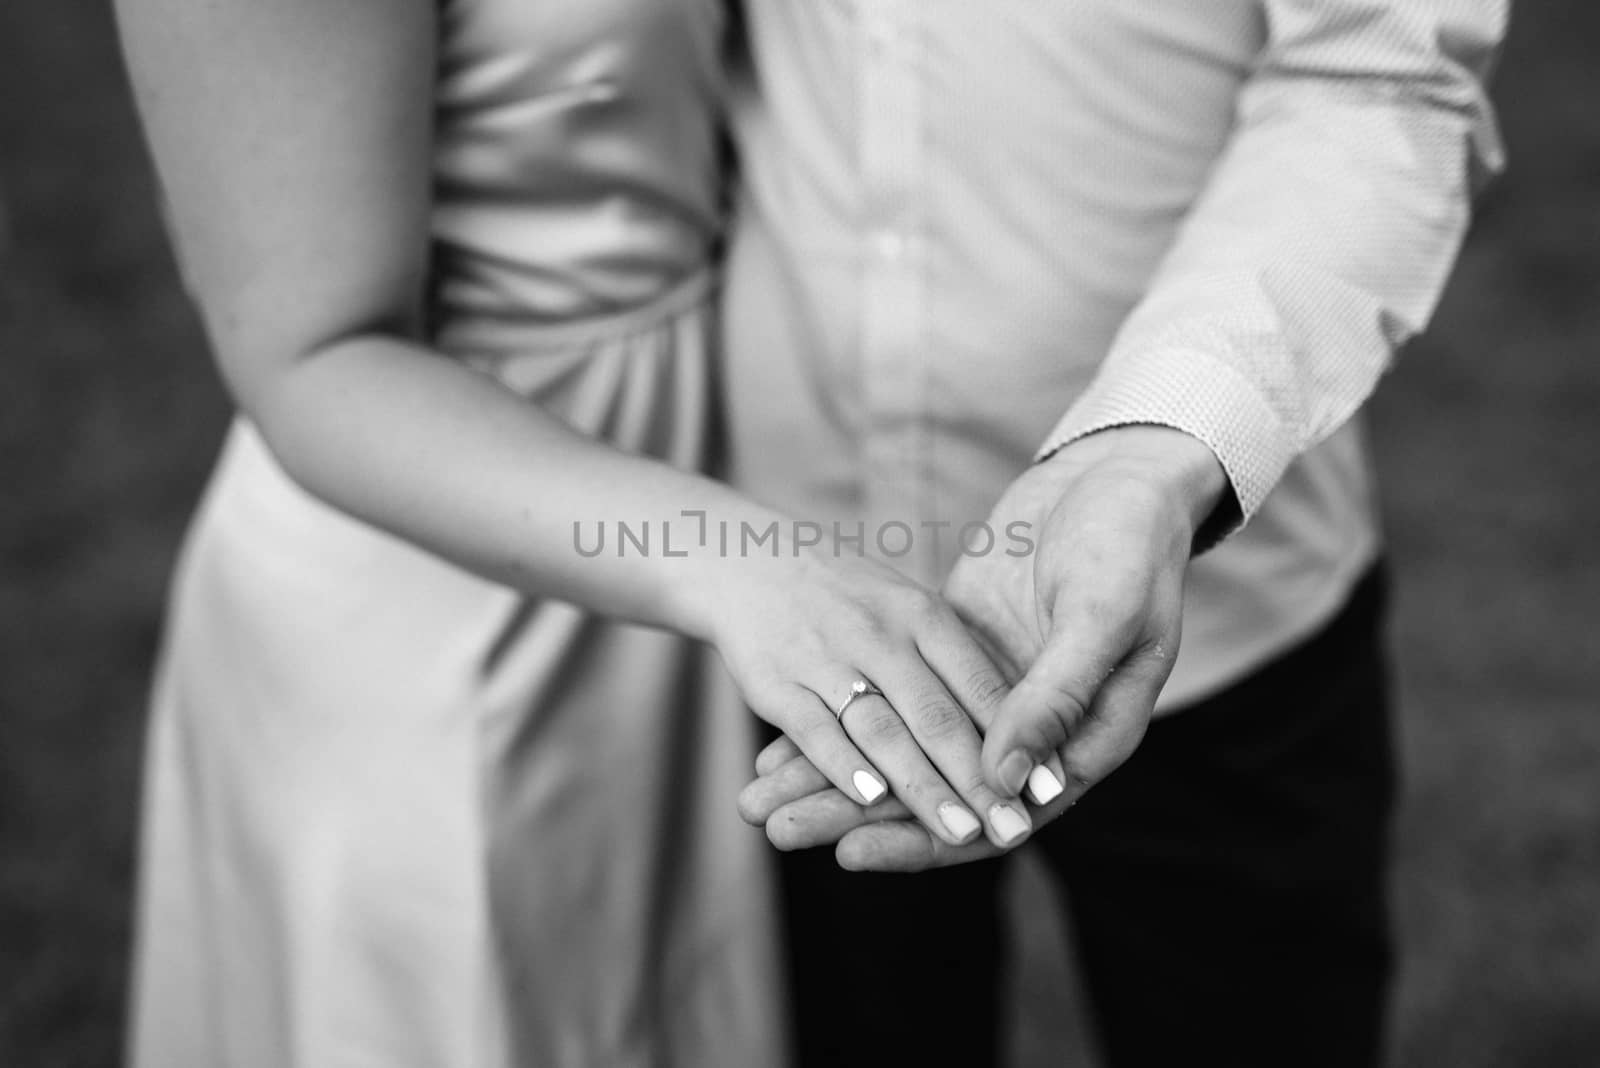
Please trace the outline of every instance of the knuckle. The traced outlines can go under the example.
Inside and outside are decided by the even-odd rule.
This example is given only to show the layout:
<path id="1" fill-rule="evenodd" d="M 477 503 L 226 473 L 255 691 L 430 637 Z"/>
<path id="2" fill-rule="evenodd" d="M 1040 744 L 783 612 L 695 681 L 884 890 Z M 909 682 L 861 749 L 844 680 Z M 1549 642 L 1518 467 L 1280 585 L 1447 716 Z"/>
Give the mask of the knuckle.
<path id="1" fill-rule="evenodd" d="M 883 641 L 889 633 L 889 628 L 882 613 L 867 605 L 854 603 L 843 615 L 839 623 L 840 629 L 854 636 L 852 641 L 857 642 L 877 643 Z"/>
<path id="2" fill-rule="evenodd" d="M 1036 683 L 1034 687 L 1042 705 L 1066 733 L 1070 734 L 1083 719 L 1087 712 L 1087 703 L 1068 685 L 1058 682 Z"/>
<path id="3" fill-rule="evenodd" d="M 994 796 L 982 774 L 981 770 L 975 770 L 969 774 L 960 776 L 951 780 L 951 785 L 964 797 L 969 799 L 980 798 L 987 801 Z"/>
<path id="4" fill-rule="evenodd" d="M 809 752 L 829 734 L 829 723 L 819 716 L 809 715 L 796 716 L 791 714 L 780 725 L 789 736 L 795 740 L 802 750 Z"/>
<path id="5" fill-rule="evenodd" d="M 1095 786 L 1100 778 L 1098 769 L 1091 767 L 1080 759 L 1074 759 L 1069 757 L 1062 760 L 1063 771 L 1067 780 L 1067 785 L 1078 793 L 1083 793 Z"/>
<path id="6" fill-rule="evenodd" d="M 947 699 L 936 698 L 919 703 L 916 714 L 920 735 L 931 741 L 946 741 L 962 736 L 970 730 L 970 720 L 960 707 Z"/>
<path id="7" fill-rule="evenodd" d="M 886 741 L 899 737 L 905 729 L 904 723 L 897 712 L 884 701 L 874 701 L 871 710 L 864 713 L 860 721 L 861 730 L 866 737 L 880 741 Z"/>
<path id="8" fill-rule="evenodd" d="M 935 628 L 949 621 L 950 610 L 944 600 L 932 592 L 921 587 L 913 586 L 907 588 L 901 610 L 914 627 L 919 630 Z"/>
<path id="9" fill-rule="evenodd" d="M 1007 691 L 1005 683 L 1001 676 L 992 668 L 986 666 L 970 672 L 965 681 L 965 688 L 974 700 L 985 706 L 996 705 L 1002 701 Z"/>
<path id="10" fill-rule="evenodd" d="M 816 716 L 804 719 L 792 730 L 788 732 L 804 755 L 814 758 L 813 763 L 821 766 L 828 756 L 836 754 L 845 741 L 840 725 L 830 717 Z"/>

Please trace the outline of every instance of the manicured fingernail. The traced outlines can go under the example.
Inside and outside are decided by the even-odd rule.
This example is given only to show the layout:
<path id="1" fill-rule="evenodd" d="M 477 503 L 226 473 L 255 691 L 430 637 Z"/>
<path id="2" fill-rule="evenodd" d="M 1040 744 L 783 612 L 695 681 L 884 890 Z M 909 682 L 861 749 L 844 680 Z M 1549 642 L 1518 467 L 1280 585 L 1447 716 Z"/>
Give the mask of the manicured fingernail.
<path id="1" fill-rule="evenodd" d="M 868 805 L 873 804 L 885 794 L 887 789 L 884 783 L 871 773 L 864 770 L 857 770 L 852 777 L 852 781 L 858 792 Z"/>
<path id="2" fill-rule="evenodd" d="M 1008 845 L 1029 832 L 1029 823 L 1013 806 L 1002 804 L 996 804 L 990 809 L 989 816 L 990 822 L 1002 843 Z"/>
<path id="3" fill-rule="evenodd" d="M 1001 784 L 1007 793 L 1015 795 L 1020 793 L 1034 765 L 1032 760 L 1027 753 L 1021 750 L 1014 750 L 1002 759 L 998 769 Z"/>
<path id="4" fill-rule="evenodd" d="M 1048 804 L 1063 792 L 1063 786 L 1046 765 L 1039 765 L 1032 770 L 1027 779 L 1028 790 L 1034 803 L 1038 805 Z"/>
<path id="5" fill-rule="evenodd" d="M 967 808 L 952 802 L 945 802 L 937 809 L 940 820 L 958 843 L 963 844 L 979 833 L 981 826 L 977 818 Z"/>

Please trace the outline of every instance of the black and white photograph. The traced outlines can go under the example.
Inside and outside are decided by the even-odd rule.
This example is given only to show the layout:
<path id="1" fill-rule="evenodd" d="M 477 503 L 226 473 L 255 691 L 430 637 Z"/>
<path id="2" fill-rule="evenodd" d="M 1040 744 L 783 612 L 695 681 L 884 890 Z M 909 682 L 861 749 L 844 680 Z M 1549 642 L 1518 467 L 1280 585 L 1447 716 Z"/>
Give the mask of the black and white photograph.
<path id="1" fill-rule="evenodd" d="M 1574 0 L 324 0 L 6 0 L 0 34 L 0 1068 L 1596 1068 L 1600 1040 L 1600 7 Z"/>

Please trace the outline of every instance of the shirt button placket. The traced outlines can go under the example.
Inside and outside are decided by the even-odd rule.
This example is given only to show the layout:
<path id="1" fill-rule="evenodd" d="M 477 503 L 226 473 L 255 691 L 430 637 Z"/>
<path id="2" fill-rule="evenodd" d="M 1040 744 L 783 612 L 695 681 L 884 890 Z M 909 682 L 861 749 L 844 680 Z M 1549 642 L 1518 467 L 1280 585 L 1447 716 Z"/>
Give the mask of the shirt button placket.
<path id="1" fill-rule="evenodd" d="M 862 0 L 858 3 L 860 92 L 858 159 L 866 220 L 862 230 L 861 387 L 867 421 L 863 436 L 867 509 L 878 521 L 899 520 L 917 528 L 925 492 L 924 384 L 919 339 L 924 336 L 922 303 L 924 262 L 918 185 L 922 171 L 923 138 L 915 0 Z M 900 562 L 921 571 L 922 539 L 918 538 L 918 552 Z"/>

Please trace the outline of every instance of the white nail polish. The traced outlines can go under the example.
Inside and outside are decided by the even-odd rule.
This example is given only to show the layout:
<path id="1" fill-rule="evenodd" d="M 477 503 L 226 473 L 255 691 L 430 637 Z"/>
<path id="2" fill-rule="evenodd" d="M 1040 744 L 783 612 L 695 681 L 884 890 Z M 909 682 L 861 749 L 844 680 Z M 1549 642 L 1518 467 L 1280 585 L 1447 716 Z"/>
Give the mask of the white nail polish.
<path id="1" fill-rule="evenodd" d="M 990 823 L 1003 844 L 1009 844 L 1026 834 L 1029 829 L 1028 821 L 1014 808 L 1008 805 L 995 804 L 989 812 Z"/>
<path id="2" fill-rule="evenodd" d="M 1046 765 L 1038 765 L 1028 775 L 1027 786 L 1034 803 L 1040 805 L 1048 804 L 1063 792 L 1063 786 Z"/>
<path id="3" fill-rule="evenodd" d="M 858 770 L 853 774 L 852 781 L 856 789 L 868 805 L 875 803 L 886 793 L 886 786 L 875 776 L 864 770 Z"/>
<path id="4" fill-rule="evenodd" d="M 981 826 L 977 818 L 966 808 L 952 802 L 944 802 L 937 810 L 940 820 L 956 841 L 964 843 L 980 831 Z"/>

